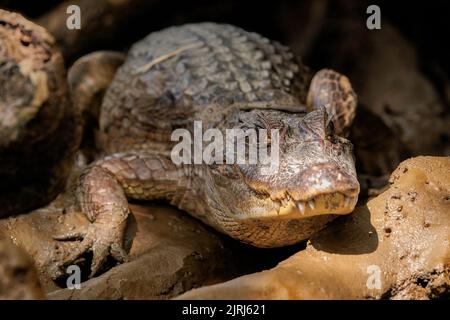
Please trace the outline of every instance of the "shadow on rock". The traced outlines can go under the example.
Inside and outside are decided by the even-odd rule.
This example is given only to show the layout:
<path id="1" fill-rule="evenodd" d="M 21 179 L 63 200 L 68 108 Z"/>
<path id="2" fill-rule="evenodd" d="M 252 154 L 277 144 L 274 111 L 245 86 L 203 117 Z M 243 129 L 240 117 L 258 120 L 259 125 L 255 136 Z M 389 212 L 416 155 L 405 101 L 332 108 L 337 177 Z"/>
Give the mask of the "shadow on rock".
<path id="1" fill-rule="evenodd" d="M 377 232 L 370 219 L 370 212 L 367 206 L 362 206 L 351 215 L 339 218 L 331 223 L 327 228 L 311 239 L 311 244 L 316 250 L 338 254 L 364 254 L 373 252 L 377 249 L 379 240 Z"/>

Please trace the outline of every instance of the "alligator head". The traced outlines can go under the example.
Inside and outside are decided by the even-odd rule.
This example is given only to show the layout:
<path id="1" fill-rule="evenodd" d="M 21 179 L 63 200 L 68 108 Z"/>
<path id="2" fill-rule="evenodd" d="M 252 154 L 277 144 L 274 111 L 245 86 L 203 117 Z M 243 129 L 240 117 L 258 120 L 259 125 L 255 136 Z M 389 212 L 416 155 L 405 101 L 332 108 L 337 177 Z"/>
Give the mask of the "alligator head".
<path id="1" fill-rule="evenodd" d="M 255 129 L 256 131 L 278 129 L 278 140 L 276 144 L 269 136 L 268 154 L 275 148 L 279 149 L 278 164 L 267 171 L 267 164 L 261 162 L 237 164 L 216 164 L 208 166 L 209 178 L 208 198 L 213 199 L 216 216 L 229 222 L 224 222 L 225 232 L 238 239 L 262 247 L 287 245 L 309 237 L 313 233 L 322 228 L 334 217 L 352 212 L 357 201 L 359 188 L 352 151 L 352 144 L 346 139 L 335 134 L 332 121 L 324 107 L 307 113 L 290 113 L 272 110 L 261 110 L 241 111 L 231 122 L 233 128 Z M 272 234 L 267 237 L 264 232 Z M 246 148 L 247 155 L 250 148 Z"/>

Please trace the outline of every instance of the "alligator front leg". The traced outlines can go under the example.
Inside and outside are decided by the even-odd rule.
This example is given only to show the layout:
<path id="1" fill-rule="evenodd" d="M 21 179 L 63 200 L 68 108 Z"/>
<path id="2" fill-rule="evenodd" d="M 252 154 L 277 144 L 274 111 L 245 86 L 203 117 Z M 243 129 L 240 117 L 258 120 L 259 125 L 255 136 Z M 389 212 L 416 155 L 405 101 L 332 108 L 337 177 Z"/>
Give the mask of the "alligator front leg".
<path id="1" fill-rule="evenodd" d="M 88 251 L 93 251 L 93 259 L 91 269 L 91 277 L 95 275 L 106 259 L 110 255 L 118 261 L 125 262 L 127 255 L 123 247 L 123 241 L 127 218 L 130 212 L 127 198 L 147 200 L 160 199 L 169 199 L 176 194 L 186 181 L 183 168 L 173 164 L 168 157 L 158 155 L 117 154 L 91 164 L 81 175 L 76 193 L 78 204 L 91 222 L 86 229 L 73 231 L 54 238 L 58 240 L 82 240 L 74 252 L 68 252 L 61 266 L 72 264 L 79 257 Z"/>

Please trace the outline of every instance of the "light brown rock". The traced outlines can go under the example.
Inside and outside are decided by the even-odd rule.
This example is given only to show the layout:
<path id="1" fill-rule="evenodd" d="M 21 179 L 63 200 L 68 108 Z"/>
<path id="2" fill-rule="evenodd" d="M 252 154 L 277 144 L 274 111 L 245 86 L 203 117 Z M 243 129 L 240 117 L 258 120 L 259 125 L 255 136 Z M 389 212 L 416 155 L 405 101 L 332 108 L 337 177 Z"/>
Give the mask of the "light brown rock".
<path id="1" fill-rule="evenodd" d="M 44 299 L 44 294 L 40 286 L 36 271 L 31 258 L 21 249 L 5 239 L 0 239 L 0 300 L 21 299 L 21 300 L 40 299 Z"/>
<path id="2" fill-rule="evenodd" d="M 243 245 L 212 230 L 188 215 L 169 206 L 153 204 L 135 204 L 130 206 L 133 214 L 128 227 L 126 238 L 126 246 L 131 248 L 129 254 L 130 262 L 116 266 L 100 276 L 86 281 L 89 271 L 85 266 L 89 264 L 84 260 L 80 261 L 83 281 L 79 290 L 60 289 L 66 287 L 65 279 L 53 283 L 52 278 L 61 248 L 77 244 L 75 243 L 53 241 L 52 236 L 68 230 L 69 226 L 80 226 L 88 223 L 83 214 L 74 210 L 69 196 L 63 194 L 48 206 L 30 213 L 0 220 L 0 235 L 11 239 L 32 256 L 35 262 L 43 288 L 49 299 L 167 299 L 180 294 L 192 288 L 225 281 L 241 275 L 263 269 L 273 265 L 293 253 L 293 248 L 283 249 L 275 251 L 252 248 Z"/>
<path id="3" fill-rule="evenodd" d="M 194 287 L 231 278 L 236 272 L 236 267 L 231 264 L 235 258 L 222 239 L 214 233 L 210 232 L 198 222 L 171 207 L 147 206 L 132 206 L 134 218 L 129 229 L 129 240 L 135 232 L 130 254 L 130 262 L 117 266 L 100 276 L 83 283 L 81 290 L 70 290 L 66 289 L 53 292 L 48 295 L 49 299 L 167 299 Z"/>
<path id="4" fill-rule="evenodd" d="M 353 214 L 337 220 L 309 241 L 306 250 L 299 252 L 272 269 L 258 273 L 247 275 L 224 283 L 196 289 L 181 295 L 179 299 L 377 299 L 381 298 L 404 299 L 425 299 L 449 296 L 450 289 L 450 157 L 418 157 L 404 161 L 391 175 L 391 185 L 389 189 L 363 206 L 358 207 Z M 376 284 L 371 277 L 376 269 L 380 271 L 380 289 L 376 288 Z"/>
<path id="5" fill-rule="evenodd" d="M 63 58 L 53 38 L 47 30 L 28 20 L 19 14 L 0 9 L 0 171 L 0 217 L 23 213 L 46 205 L 56 197 L 64 186 L 71 170 L 74 156 L 79 144 L 81 133 L 80 110 L 71 106 Z"/>

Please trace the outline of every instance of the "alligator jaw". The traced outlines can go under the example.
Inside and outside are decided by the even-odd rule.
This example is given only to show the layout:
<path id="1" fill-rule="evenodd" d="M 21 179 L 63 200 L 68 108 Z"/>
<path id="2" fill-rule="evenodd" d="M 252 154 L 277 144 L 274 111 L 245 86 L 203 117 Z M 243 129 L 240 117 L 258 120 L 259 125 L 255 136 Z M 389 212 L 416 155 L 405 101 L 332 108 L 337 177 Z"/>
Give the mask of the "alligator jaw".
<path id="1" fill-rule="evenodd" d="M 332 214 L 337 215 L 343 215 L 351 213 L 353 211 L 358 199 L 358 195 L 345 195 L 339 192 L 324 194 L 320 194 L 311 198 L 300 200 L 295 200 L 288 196 L 280 200 L 270 200 L 278 205 L 276 208 L 268 212 L 261 212 L 253 214 L 251 218 L 261 218 L 259 219 L 269 218 L 298 219 L 309 218 L 315 216 Z M 245 219 L 249 217 L 241 217 Z"/>

